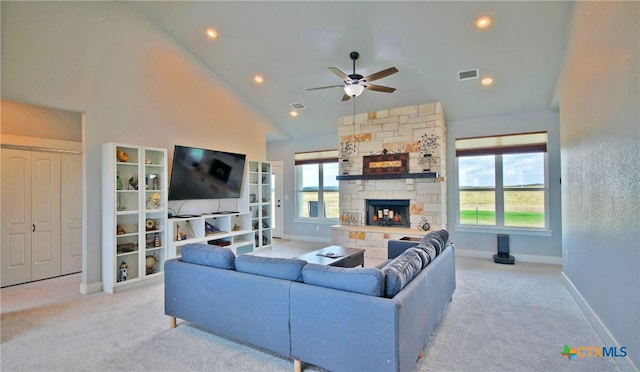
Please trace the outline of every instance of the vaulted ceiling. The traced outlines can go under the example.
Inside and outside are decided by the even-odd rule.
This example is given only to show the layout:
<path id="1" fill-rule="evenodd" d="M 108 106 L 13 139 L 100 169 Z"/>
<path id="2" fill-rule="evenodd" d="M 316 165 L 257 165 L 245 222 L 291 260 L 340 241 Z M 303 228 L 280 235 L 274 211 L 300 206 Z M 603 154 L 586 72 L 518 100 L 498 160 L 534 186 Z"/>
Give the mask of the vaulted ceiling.
<path id="1" fill-rule="evenodd" d="M 274 124 L 281 132 L 268 135 L 269 141 L 335 133 L 337 116 L 374 111 L 436 101 L 442 101 L 447 122 L 512 113 L 549 109 L 555 97 L 556 82 L 562 63 L 571 20 L 572 2 L 361 2 L 307 2 L 207 2 L 188 1 L 184 2 L 129 2 L 128 6 L 159 27 L 227 84 L 246 103 Z M 394 66 L 400 71 L 373 83 L 397 88 L 393 94 L 365 90 L 358 98 L 342 102 L 343 91 L 340 87 L 310 91 L 306 89 L 322 86 L 338 85 L 343 82 L 327 68 L 333 65 L 348 74 L 352 73 L 351 50 L 361 53 L 355 71 L 364 76 Z M 494 77 L 493 85 L 483 88 L 479 79 L 458 81 L 458 72 L 478 68 L 480 76 Z M 482 31 L 475 26 L 476 18 L 489 15 L 493 23 Z M 290 104 L 299 102 L 305 106 L 295 119 L 290 116 Z M 212 27 L 219 33 L 216 40 L 209 39 L 204 32 Z M 252 79 L 257 73 L 264 77 L 264 83 L 256 84 Z"/>

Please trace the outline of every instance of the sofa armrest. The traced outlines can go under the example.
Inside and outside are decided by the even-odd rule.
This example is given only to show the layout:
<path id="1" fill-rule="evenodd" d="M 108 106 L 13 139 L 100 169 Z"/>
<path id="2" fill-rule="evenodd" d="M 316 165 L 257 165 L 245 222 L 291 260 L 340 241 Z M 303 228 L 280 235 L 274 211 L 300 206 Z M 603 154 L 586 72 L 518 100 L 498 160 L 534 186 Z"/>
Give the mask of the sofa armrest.
<path id="1" fill-rule="evenodd" d="M 388 240 L 388 259 L 392 259 L 396 257 L 408 249 L 417 245 L 419 242 L 415 241 L 401 240 Z"/>

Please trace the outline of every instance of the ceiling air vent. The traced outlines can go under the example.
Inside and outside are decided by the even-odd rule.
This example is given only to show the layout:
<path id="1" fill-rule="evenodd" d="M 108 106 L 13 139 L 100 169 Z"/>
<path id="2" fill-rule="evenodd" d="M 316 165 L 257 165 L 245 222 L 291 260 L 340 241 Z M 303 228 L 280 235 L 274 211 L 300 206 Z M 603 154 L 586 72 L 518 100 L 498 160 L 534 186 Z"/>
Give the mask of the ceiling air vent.
<path id="1" fill-rule="evenodd" d="M 304 109 L 306 107 L 300 102 L 295 102 L 297 103 L 292 103 L 290 104 L 291 108 L 292 108 L 297 111 L 298 110 Z"/>
<path id="2" fill-rule="evenodd" d="M 470 70 L 458 72 L 458 77 L 460 81 L 468 80 L 473 79 L 477 79 L 479 75 L 478 73 L 478 69 L 472 69 L 474 70 Z"/>

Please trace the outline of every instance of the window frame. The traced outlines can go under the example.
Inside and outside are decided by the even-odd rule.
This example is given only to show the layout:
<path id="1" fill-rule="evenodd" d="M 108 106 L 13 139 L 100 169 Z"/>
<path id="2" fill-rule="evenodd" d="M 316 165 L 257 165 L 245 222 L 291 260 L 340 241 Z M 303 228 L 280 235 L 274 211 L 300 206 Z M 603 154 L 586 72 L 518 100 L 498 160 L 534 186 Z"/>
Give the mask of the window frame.
<path id="1" fill-rule="evenodd" d="M 549 213 L 549 189 L 548 156 L 545 138 L 545 143 L 525 144 L 518 146 L 498 146 L 491 148 L 473 148 L 462 150 L 456 148 L 455 165 L 456 183 L 455 181 L 457 206 L 456 215 L 456 230 L 472 232 L 503 233 L 508 233 L 528 235 L 542 235 L 547 236 L 551 235 Z M 495 225 L 463 224 L 460 217 L 461 211 L 460 192 L 469 190 L 460 186 L 460 179 L 459 174 L 460 170 L 459 159 L 464 156 L 479 156 L 483 155 L 494 155 L 494 187 L 475 187 L 472 191 L 494 191 Z M 505 226 L 505 191 L 543 191 L 544 199 L 544 227 L 509 226 Z M 533 188 L 504 187 L 504 171 L 503 156 L 515 153 L 542 153 L 543 157 L 544 186 Z M 521 135 L 517 134 L 514 135 L 478 137 L 483 139 L 487 139 Z M 527 133 L 522 136 L 533 134 Z"/>
<path id="2" fill-rule="evenodd" d="M 295 179 L 295 222 L 327 222 L 333 224 L 339 221 L 338 217 L 332 218 L 326 217 L 325 196 L 325 191 L 324 178 L 325 164 L 334 164 L 339 167 L 337 154 L 339 150 L 326 150 L 297 153 L 294 155 L 295 161 L 294 169 Z M 311 164 L 318 165 L 318 217 L 304 216 L 298 214 L 304 209 L 299 205 L 302 199 L 300 195 L 304 192 L 302 188 L 302 166 Z"/>

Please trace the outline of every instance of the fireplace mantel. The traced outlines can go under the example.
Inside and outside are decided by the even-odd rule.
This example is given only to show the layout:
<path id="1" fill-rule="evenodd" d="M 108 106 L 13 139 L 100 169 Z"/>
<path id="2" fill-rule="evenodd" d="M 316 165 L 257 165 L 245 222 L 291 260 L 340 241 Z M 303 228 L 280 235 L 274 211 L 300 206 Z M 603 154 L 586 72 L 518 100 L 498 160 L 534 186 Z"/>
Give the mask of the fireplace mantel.
<path id="1" fill-rule="evenodd" d="M 373 174 L 351 175 L 340 175 L 336 176 L 336 180 L 368 180 L 391 179 L 402 179 L 425 178 L 438 178 L 438 172 L 424 172 L 422 173 L 414 173 L 392 174 Z"/>

